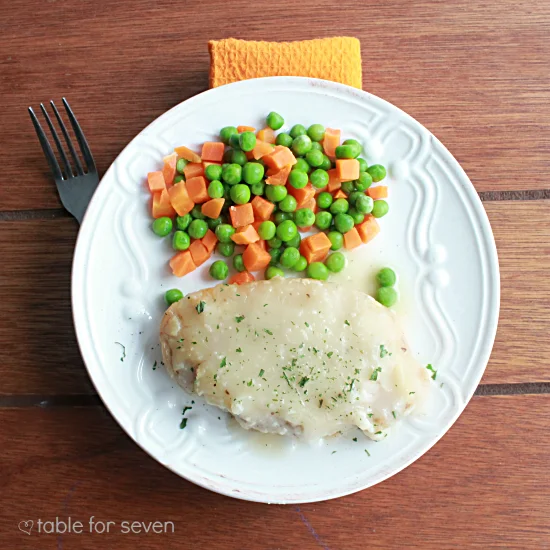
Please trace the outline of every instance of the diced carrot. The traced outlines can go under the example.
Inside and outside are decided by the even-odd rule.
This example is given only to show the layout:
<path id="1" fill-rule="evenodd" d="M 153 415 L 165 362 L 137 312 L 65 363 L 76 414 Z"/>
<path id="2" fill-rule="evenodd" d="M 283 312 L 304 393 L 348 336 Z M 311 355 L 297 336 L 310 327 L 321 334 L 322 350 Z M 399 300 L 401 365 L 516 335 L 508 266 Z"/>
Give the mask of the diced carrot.
<path id="1" fill-rule="evenodd" d="M 166 184 L 164 179 L 163 172 L 159 171 L 149 172 L 147 178 L 149 189 L 152 193 L 158 192 L 166 189 Z"/>
<path id="2" fill-rule="evenodd" d="M 252 151 L 249 151 L 245 152 L 246 157 L 248 161 L 252 161 L 255 160 L 254 154 L 252 149 Z"/>
<path id="3" fill-rule="evenodd" d="M 165 182 L 167 187 L 172 186 L 173 182 L 176 172 L 176 165 L 178 157 L 177 153 L 174 152 L 164 158 L 163 161 L 164 163 L 162 171 Z"/>
<path id="4" fill-rule="evenodd" d="M 205 142 L 202 147 L 201 157 L 203 162 L 206 161 L 221 163 L 225 149 L 225 146 L 223 142 Z"/>
<path id="5" fill-rule="evenodd" d="M 366 243 L 373 239 L 380 231 L 380 227 L 376 219 L 371 215 L 367 215 L 362 223 L 357 225 L 356 227 L 360 237 L 363 243 Z"/>
<path id="6" fill-rule="evenodd" d="M 324 261 L 331 247 L 331 242 L 328 238 L 325 233 L 321 232 L 313 235 L 302 240 L 300 246 L 300 252 L 306 259 L 309 263 L 321 261 Z"/>
<path id="7" fill-rule="evenodd" d="M 187 189 L 189 196 L 193 202 L 197 203 L 203 203 L 209 200 L 206 182 L 203 176 L 198 176 L 187 179 L 186 184 Z"/>
<path id="8" fill-rule="evenodd" d="M 262 221 L 268 220 L 272 213 L 275 207 L 275 205 L 269 201 L 260 196 L 256 196 L 251 202 L 254 214 L 255 219 Z"/>
<path id="9" fill-rule="evenodd" d="M 371 187 L 367 189 L 367 193 L 373 200 L 384 199 L 388 197 L 388 187 L 386 186 L 374 186 L 376 187 Z"/>
<path id="10" fill-rule="evenodd" d="M 202 243 L 205 247 L 209 253 L 212 253 L 218 241 L 218 240 L 215 234 L 212 230 L 208 229 L 207 233 L 206 234 L 201 240 Z"/>
<path id="11" fill-rule="evenodd" d="M 258 233 L 252 224 L 242 227 L 238 228 L 236 232 L 231 237 L 234 243 L 238 245 L 247 245 L 256 242 L 260 240 Z"/>
<path id="12" fill-rule="evenodd" d="M 247 203 L 241 205 L 231 206 L 229 210 L 232 224 L 234 228 L 242 227 L 248 225 L 252 224 L 254 221 L 254 213 L 253 208 L 251 203 Z"/>
<path id="13" fill-rule="evenodd" d="M 251 224 L 257 232 L 259 230 L 259 226 L 264 222 L 261 220 L 259 220 L 255 218 L 255 221 Z"/>
<path id="14" fill-rule="evenodd" d="M 166 216 L 173 217 L 176 213 L 171 203 L 169 194 L 167 190 L 163 189 L 164 190 L 153 193 L 152 206 L 152 214 L 153 218 L 157 218 Z"/>
<path id="15" fill-rule="evenodd" d="M 309 226 L 305 227 L 298 227 L 298 231 L 302 232 L 303 233 L 309 232 L 311 230 L 312 226 Z"/>
<path id="16" fill-rule="evenodd" d="M 337 129 L 326 128 L 324 138 L 322 142 L 323 148 L 327 156 L 334 158 L 335 156 L 335 150 L 338 145 L 340 145 L 340 141 L 341 131 Z"/>
<path id="17" fill-rule="evenodd" d="M 190 163 L 185 166 L 184 170 L 184 174 L 186 179 L 187 180 L 194 177 L 204 176 L 204 167 L 202 163 Z"/>
<path id="18" fill-rule="evenodd" d="M 237 273 L 232 276 L 228 281 L 229 284 L 235 284 L 239 285 L 255 281 L 255 277 L 250 273 L 246 271 L 242 271 L 244 272 Z"/>
<path id="19" fill-rule="evenodd" d="M 347 198 L 347 196 L 345 192 L 340 189 L 337 190 L 337 191 L 333 193 L 333 197 L 334 199 L 343 198 Z"/>
<path id="20" fill-rule="evenodd" d="M 256 244 L 260 245 L 263 249 L 263 250 L 267 251 L 268 249 L 267 241 L 260 239 Z"/>
<path id="21" fill-rule="evenodd" d="M 268 127 L 266 127 L 257 132 L 257 139 L 271 144 L 275 144 L 276 138 L 274 130 Z"/>
<path id="22" fill-rule="evenodd" d="M 197 154 L 188 148 L 184 146 L 174 148 L 175 153 L 177 153 L 178 157 L 185 159 L 192 163 L 201 163 L 201 157 Z"/>
<path id="23" fill-rule="evenodd" d="M 194 207 L 194 203 L 189 196 L 186 186 L 185 182 L 180 182 L 179 184 L 175 185 L 168 190 L 170 201 L 173 207 L 179 216 L 183 216 L 191 211 Z"/>
<path id="24" fill-rule="evenodd" d="M 262 246 L 257 243 L 251 243 L 246 248 L 243 254 L 243 263 L 248 271 L 256 271 L 267 268 L 271 260 L 271 256 Z"/>
<path id="25" fill-rule="evenodd" d="M 359 169 L 360 165 L 357 159 L 336 159 L 336 165 L 337 175 L 342 182 L 355 180 L 359 178 L 360 171 Z"/>
<path id="26" fill-rule="evenodd" d="M 253 158 L 257 160 L 273 152 L 274 148 L 272 144 L 259 140 L 257 140 L 256 144 L 253 150 L 252 149 L 252 154 Z"/>
<path id="27" fill-rule="evenodd" d="M 306 203 L 311 199 L 315 197 L 315 188 L 309 183 L 305 187 L 301 189 L 297 189 L 289 185 L 287 186 L 288 192 L 291 195 L 296 199 L 297 203 L 297 208 L 303 208 L 305 203 Z"/>
<path id="28" fill-rule="evenodd" d="M 336 169 L 331 169 L 327 171 L 329 176 L 329 182 L 327 187 L 327 191 L 332 192 L 337 190 L 341 188 L 341 186 L 342 182 L 338 176 L 337 171 Z"/>
<path id="29" fill-rule="evenodd" d="M 197 267 L 194 262 L 191 254 L 189 250 L 179 252 L 179 253 L 172 257 L 169 263 L 171 268 L 174 275 L 181 277 L 193 271 Z"/>
<path id="30" fill-rule="evenodd" d="M 288 177 L 291 171 L 292 165 L 288 164 L 281 169 L 275 172 L 271 175 L 266 178 L 266 184 L 273 185 L 286 185 Z"/>
<path id="31" fill-rule="evenodd" d="M 257 130 L 253 127 L 243 125 L 239 125 L 237 128 L 238 133 L 242 133 L 247 131 L 254 132 Z"/>
<path id="32" fill-rule="evenodd" d="M 344 242 L 344 247 L 349 250 L 353 249 L 362 244 L 362 240 L 359 234 L 357 229 L 354 227 L 349 231 L 343 234 Z"/>
<path id="33" fill-rule="evenodd" d="M 191 254 L 193 261 L 197 267 L 201 265 L 210 257 L 211 253 L 207 249 L 205 245 L 200 241 L 202 240 L 197 239 L 192 242 L 188 250 Z"/>
<path id="34" fill-rule="evenodd" d="M 314 198 L 312 198 L 303 203 L 303 205 L 299 207 L 302 208 L 306 208 L 311 209 L 314 213 L 318 213 L 318 209 L 316 201 Z"/>
<path id="35" fill-rule="evenodd" d="M 262 157 L 262 159 L 268 167 L 273 169 L 280 170 L 284 167 L 288 165 L 294 165 L 297 161 L 292 152 L 289 148 L 281 146 L 276 146 L 274 150 L 268 155 Z"/>
<path id="36" fill-rule="evenodd" d="M 206 202 L 202 204 L 201 211 L 204 215 L 212 219 L 216 219 L 220 216 L 225 200 L 224 198 L 214 198 L 216 199 L 211 199 Z"/>

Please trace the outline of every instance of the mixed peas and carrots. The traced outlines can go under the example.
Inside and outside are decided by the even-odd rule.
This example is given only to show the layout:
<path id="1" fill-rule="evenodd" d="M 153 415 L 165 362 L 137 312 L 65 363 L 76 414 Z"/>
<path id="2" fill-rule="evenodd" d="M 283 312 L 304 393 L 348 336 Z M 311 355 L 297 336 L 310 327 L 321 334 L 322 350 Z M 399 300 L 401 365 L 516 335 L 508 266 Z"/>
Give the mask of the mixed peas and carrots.
<path id="1" fill-rule="evenodd" d="M 263 271 L 266 279 L 285 274 L 281 268 L 304 273 L 314 279 L 324 280 L 345 268 L 345 256 L 337 250 L 344 248 L 350 250 L 373 239 L 380 230 L 377 220 L 389 211 L 387 185 L 373 185 L 386 177 L 386 168 L 379 164 L 369 165 L 361 155 L 363 146 L 355 139 L 341 140 L 341 131 L 314 124 L 308 127 L 296 123 L 288 132 L 275 132 L 284 127 L 284 118 L 272 111 L 266 118 L 267 126 L 258 131 L 248 126 L 227 126 L 220 130 L 219 141 L 204 143 L 200 155 L 183 145 L 165 158 L 162 170 L 148 174 L 148 183 L 152 196 L 153 231 L 162 238 L 172 234 L 172 244 L 176 254 L 169 263 L 175 276 L 184 276 L 203 263 L 215 252 L 226 258 L 233 257 L 232 263 L 237 273 L 228 281 L 239 284 L 256 279 L 251 272 Z M 209 273 L 215 280 L 224 280 L 230 275 L 226 260 L 219 259 L 210 266 Z M 299 233 L 319 230 L 306 238 Z"/>

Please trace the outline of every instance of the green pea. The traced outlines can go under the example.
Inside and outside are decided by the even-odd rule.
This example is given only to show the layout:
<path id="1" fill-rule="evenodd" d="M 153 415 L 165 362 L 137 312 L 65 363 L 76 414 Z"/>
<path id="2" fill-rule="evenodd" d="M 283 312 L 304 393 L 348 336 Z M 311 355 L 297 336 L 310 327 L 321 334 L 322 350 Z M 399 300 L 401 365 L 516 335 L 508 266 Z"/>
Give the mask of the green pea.
<path id="1" fill-rule="evenodd" d="M 331 242 L 331 250 L 338 250 L 342 248 L 343 244 L 343 235 L 337 231 L 330 231 L 327 235 L 327 236 Z"/>
<path id="2" fill-rule="evenodd" d="M 315 222 L 315 215 L 313 211 L 309 208 L 301 208 L 296 211 L 295 218 L 295 222 L 297 226 L 303 228 L 312 226 Z"/>
<path id="3" fill-rule="evenodd" d="M 229 207 L 229 202 L 230 204 L 231 199 L 230 195 L 231 187 L 229 184 L 225 183 L 223 185 L 224 191 L 223 198 L 225 199 L 224 208 Z"/>
<path id="4" fill-rule="evenodd" d="M 272 237 L 274 238 L 269 239 L 267 243 L 269 248 L 274 249 L 279 249 L 282 245 L 282 240 L 276 237 Z"/>
<path id="5" fill-rule="evenodd" d="M 388 286 L 386 287 L 381 287 L 377 290 L 376 295 L 376 300 L 381 304 L 388 308 L 393 306 L 397 301 L 398 297 L 397 292 L 393 287 Z"/>
<path id="6" fill-rule="evenodd" d="M 328 184 L 329 180 L 329 175 L 325 170 L 321 169 L 316 169 L 309 176 L 311 183 L 315 188 L 320 189 L 324 187 Z"/>
<path id="7" fill-rule="evenodd" d="M 307 154 L 311 149 L 312 142 L 310 138 L 306 135 L 300 135 L 293 140 L 292 146 L 292 150 L 296 156 L 303 156 Z"/>
<path id="8" fill-rule="evenodd" d="M 321 152 L 322 155 L 323 153 L 323 148 L 321 144 L 321 143 L 313 141 L 312 140 L 311 151 L 313 151 L 313 150 Z"/>
<path id="9" fill-rule="evenodd" d="M 248 161 L 246 155 L 243 151 L 239 150 L 232 150 L 230 159 L 230 163 L 239 165 L 240 166 L 244 166 Z M 223 165 L 222 167 L 222 172 L 223 170 Z"/>
<path id="10" fill-rule="evenodd" d="M 306 269 L 308 264 L 306 259 L 304 256 L 300 256 L 300 257 L 296 263 L 293 268 L 296 272 L 304 271 Z"/>
<path id="11" fill-rule="evenodd" d="M 245 131 L 239 135 L 239 143 L 242 150 L 246 152 L 252 151 L 256 145 L 256 140 L 257 142 L 256 136 L 253 132 L 249 131 Z"/>
<path id="12" fill-rule="evenodd" d="M 208 226 L 206 221 L 200 219 L 196 219 L 191 222 L 188 228 L 188 232 L 189 236 L 195 239 L 199 239 L 203 238 L 206 234 L 208 230 Z"/>
<path id="13" fill-rule="evenodd" d="M 183 231 L 187 229 L 192 220 L 192 217 L 189 213 L 183 216 L 177 216 L 176 219 L 176 225 L 178 230 L 182 230 Z"/>
<path id="14" fill-rule="evenodd" d="M 214 231 L 223 221 L 222 217 L 219 217 L 214 219 L 210 218 L 207 218 L 206 221 L 209 228 L 210 229 Z"/>
<path id="15" fill-rule="evenodd" d="M 266 120 L 267 124 L 271 129 L 275 130 L 279 130 L 284 124 L 284 120 L 282 116 L 277 113 L 272 111 L 267 115 Z"/>
<path id="16" fill-rule="evenodd" d="M 218 180 L 220 179 L 222 174 L 222 170 L 221 166 L 215 164 L 211 164 L 206 167 L 205 171 L 205 175 L 206 177 L 209 181 Z"/>
<path id="17" fill-rule="evenodd" d="M 243 258 L 242 254 L 238 254 L 233 257 L 233 266 L 238 272 L 242 272 L 246 270 L 245 266 L 244 265 Z"/>
<path id="18" fill-rule="evenodd" d="M 360 172 L 366 172 L 368 167 L 368 164 L 365 159 L 361 158 L 358 158 Z"/>
<path id="19" fill-rule="evenodd" d="M 278 202 L 282 200 L 287 196 L 288 192 L 285 186 L 281 185 L 267 185 L 265 191 L 267 199 L 272 202 Z"/>
<path id="20" fill-rule="evenodd" d="M 216 247 L 218 253 L 225 257 L 229 257 L 233 255 L 235 248 L 235 243 L 231 241 L 226 243 L 218 242 Z"/>
<path id="21" fill-rule="evenodd" d="M 339 213 L 335 216 L 334 221 L 336 230 L 341 233 L 345 233 L 351 230 L 354 226 L 354 220 L 349 214 Z"/>
<path id="22" fill-rule="evenodd" d="M 229 271 L 227 264 L 222 260 L 217 260 L 211 264 L 209 271 L 211 277 L 217 280 L 223 280 L 227 278 Z"/>
<path id="23" fill-rule="evenodd" d="M 374 182 L 378 182 L 382 180 L 386 177 L 386 170 L 384 166 L 379 164 L 377 164 L 370 166 L 367 170 L 367 172 L 371 175 Z"/>
<path id="24" fill-rule="evenodd" d="M 306 174 L 310 172 L 311 168 L 306 159 L 302 158 L 298 158 L 296 164 L 292 167 L 292 171 L 302 171 L 306 173 Z"/>
<path id="25" fill-rule="evenodd" d="M 358 197 L 355 203 L 355 207 L 358 212 L 365 214 L 371 213 L 374 206 L 374 202 L 372 198 L 366 195 L 362 194 L 362 195 Z"/>
<path id="26" fill-rule="evenodd" d="M 323 125 L 319 124 L 313 124 L 308 128 L 307 133 L 311 140 L 317 142 L 318 142 L 324 139 L 325 133 L 325 128 Z"/>
<path id="27" fill-rule="evenodd" d="M 388 267 L 383 268 L 377 273 L 376 278 L 379 284 L 383 287 L 390 287 L 395 285 L 396 281 L 396 275 L 394 271 Z"/>
<path id="28" fill-rule="evenodd" d="M 299 248 L 301 243 L 301 237 L 299 233 L 296 233 L 296 235 L 285 243 L 287 247 L 290 247 Z"/>
<path id="29" fill-rule="evenodd" d="M 188 249 L 190 245 L 190 238 L 188 234 L 183 231 L 177 231 L 174 232 L 172 243 L 172 245 L 175 250 L 182 251 Z"/>
<path id="30" fill-rule="evenodd" d="M 359 150 L 359 154 L 362 152 L 363 148 L 362 144 L 358 141 L 354 139 L 346 139 L 343 143 L 343 145 L 352 145 L 358 148 Z"/>
<path id="31" fill-rule="evenodd" d="M 294 213 L 290 212 L 285 212 L 279 211 L 275 213 L 274 218 L 275 222 L 277 225 L 287 220 L 294 220 Z"/>
<path id="32" fill-rule="evenodd" d="M 183 293 L 178 289 L 171 289 L 167 291 L 166 292 L 164 297 L 167 304 L 170 305 L 176 302 L 177 302 L 183 298 Z"/>
<path id="33" fill-rule="evenodd" d="M 277 237 L 284 242 L 286 242 L 293 238 L 297 234 L 298 230 L 296 224 L 291 220 L 285 220 L 280 223 L 277 228 Z"/>
<path id="34" fill-rule="evenodd" d="M 185 179 L 184 176 L 180 174 L 179 174 L 175 176 L 174 179 L 173 183 L 176 184 L 186 180 Z"/>
<path id="35" fill-rule="evenodd" d="M 236 150 L 240 150 L 240 134 L 237 133 L 230 136 L 229 144 L 232 148 Z"/>
<path id="36" fill-rule="evenodd" d="M 166 236 L 171 233 L 173 224 L 171 218 L 167 217 L 161 217 L 156 219 L 155 219 L 152 225 L 153 232 L 157 235 L 161 237 Z"/>
<path id="37" fill-rule="evenodd" d="M 271 257 L 270 265 L 276 265 L 280 260 L 283 250 L 283 248 L 273 248 L 268 251 Z"/>
<path id="38" fill-rule="evenodd" d="M 258 183 L 263 180 L 264 174 L 264 166 L 256 162 L 247 162 L 243 167 L 242 172 L 242 176 L 245 182 L 250 185 Z"/>
<path id="39" fill-rule="evenodd" d="M 353 191 L 353 192 L 349 194 L 348 199 L 347 199 L 350 205 L 355 205 L 356 202 L 360 196 L 364 196 L 364 193 L 359 191 Z"/>
<path id="40" fill-rule="evenodd" d="M 261 196 L 264 194 L 265 190 L 265 184 L 262 180 L 260 182 L 252 184 L 250 188 L 252 194 L 257 196 Z"/>
<path id="41" fill-rule="evenodd" d="M 341 213 L 346 213 L 349 209 L 349 201 L 343 198 L 339 198 L 334 201 L 330 207 L 330 212 L 335 215 Z"/>
<path id="42" fill-rule="evenodd" d="M 249 186 L 242 184 L 237 184 L 231 187 L 230 194 L 231 198 L 235 204 L 247 204 L 250 200 L 251 194 Z"/>
<path id="43" fill-rule="evenodd" d="M 346 261 L 345 257 L 342 253 L 338 252 L 334 252 L 325 260 L 325 264 L 329 271 L 334 272 L 332 273 L 337 273 L 343 270 L 345 266 Z"/>
<path id="44" fill-rule="evenodd" d="M 389 209 L 389 207 L 388 203 L 384 200 L 375 200 L 373 206 L 371 214 L 376 218 L 380 218 L 384 216 L 388 213 Z"/>
<path id="45" fill-rule="evenodd" d="M 318 207 L 324 209 L 328 209 L 332 203 L 333 201 L 333 196 L 328 192 L 321 192 L 317 197 L 316 201 Z"/>
<path id="46" fill-rule="evenodd" d="M 193 219 L 205 220 L 206 216 L 202 213 L 201 206 L 202 205 L 195 205 L 191 211 L 191 215 Z"/>
<path id="47" fill-rule="evenodd" d="M 277 135 L 275 144 L 287 147 L 291 147 L 293 139 L 288 133 L 281 133 Z"/>
<path id="48" fill-rule="evenodd" d="M 215 179 L 216 180 L 211 181 L 208 187 L 208 194 L 210 198 L 222 198 L 224 194 L 224 189 L 223 185 L 219 180 Z"/>
<path id="49" fill-rule="evenodd" d="M 220 243 L 227 243 L 232 242 L 231 236 L 235 234 L 235 229 L 231 225 L 227 224 L 222 224 L 216 227 L 215 234 Z"/>
<path id="50" fill-rule="evenodd" d="M 267 267 L 267 268 L 264 275 L 266 280 L 269 280 L 277 276 L 284 277 L 284 273 L 281 269 L 276 267 L 272 265 L 271 265 Z"/>
<path id="51" fill-rule="evenodd" d="M 354 224 L 357 225 L 363 222 L 366 215 L 358 211 L 354 208 L 350 208 L 348 212 L 348 215 L 352 217 Z"/>
<path id="52" fill-rule="evenodd" d="M 307 131 L 305 127 L 304 126 L 300 124 L 295 124 L 291 129 L 289 133 L 292 138 L 294 139 L 299 136 L 303 135 L 307 135 Z"/>
<path id="53" fill-rule="evenodd" d="M 321 165 L 318 167 L 324 170 L 328 170 L 331 169 L 332 165 L 332 163 L 330 159 L 327 155 L 323 154 L 323 161 Z"/>
<path id="54" fill-rule="evenodd" d="M 341 159 L 352 159 L 357 157 L 361 152 L 360 146 L 352 145 L 341 145 L 336 147 L 335 152 L 336 158 Z"/>
<path id="55" fill-rule="evenodd" d="M 258 229 L 258 233 L 261 239 L 268 241 L 276 236 L 276 224 L 271 221 L 263 221 L 260 225 Z"/>
<path id="56" fill-rule="evenodd" d="M 328 280 L 329 272 L 326 266 L 321 262 L 314 262 L 309 264 L 307 268 L 307 276 L 310 278 L 320 280 Z"/>
<path id="57" fill-rule="evenodd" d="M 315 225 L 321 230 L 325 230 L 329 228 L 331 224 L 332 220 L 332 216 L 329 212 L 325 211 L 320 211 L 315 216 Z"/>
<path id="58" fill-rule="evenodd" d="M 242 169 L 241 164 L 233 163 L 228 165 L 224 170 L 222 167 L 222 179 L 230 185 L 234 185 L 240 183 L 242 175 Z"/>
<path id="59" fill-rule="evenodd" d="M 314 167 L 318 167 L 322 165 L 323 163 L 323 153 L 319 150 L 310 150 L 306 155 L 306 160 L 310 166 Z"/>
<path id="60" fill-rule="evenodd" d="M 228 144 L 230 143 L 231 136 L 234 135 L 238 135 L 238 131 L 236 127 L 232 126 L 226 126 L 220 130 L 220 138 L 223 143 Z"/>
<path id="61" fill-rule="evenodd" d="M 188 161 L 185 159 L 181 158 L 177 160 L 176 166 L 176 170 L 179 174 L 183 174 L 184 172 L 184 170 L 189 161 Z"/>
<path id="62" fill-rule="evenodd" d="M 354 185 L 353 181 L 344 181 L 346 182 L 342 182 L 341 187 L 342 190 L 348 195 L 352 193 L 355 189 L 355 185 Z"/>
<path id="63" fill-rule="evenodd" d="M 292 170 L 288 177 L 288 183 L 293 187 L 297 189 L 301 189 L 307 186 L 308 182 L 308 175 L 305 171 L 297 170 Z"/>
<path id="64" fill-rule="evenodd" d="M 282 266 L 289 269 L 293 268 L 296 263 L 300 257 L 300 253 L 298 249 L 294 247 L 287 247 L 283 252 L 280 259 L 280 262 Z"/>
<path id="65" fill-rule="evenodd" d="M 287 195 L 282 201 L 280 201 L 278 206 L 281 211 L 283 212 L 287 212 L 287 213 L 296 211 L 297 206 L 297 202 L 295 198 L 291 195 Z"/>
<path id="66" fill-rule="evenodd" d="M 372 176 L 367 172 L 360 172 L 360 174 L 359 179 L 354 182 L 355 186 L 358 191 L 366 191 L 371 185 L 373 181 Z"/>

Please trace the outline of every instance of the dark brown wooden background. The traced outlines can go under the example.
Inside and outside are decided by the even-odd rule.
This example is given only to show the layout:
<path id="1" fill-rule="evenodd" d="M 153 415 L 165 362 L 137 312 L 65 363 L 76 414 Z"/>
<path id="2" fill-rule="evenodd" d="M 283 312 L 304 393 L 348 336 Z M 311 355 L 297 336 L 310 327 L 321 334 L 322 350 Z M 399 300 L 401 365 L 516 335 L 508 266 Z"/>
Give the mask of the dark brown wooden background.
<path id="1" fill-rule="evenodd" d="M 397 1 L 374 2 L 311 0 L 273 2 L 233 0 L 191 2 L 6 0 L 0 3 L 0 507 L 0 545 L 1 549 L 56 548 L 315 549 L 495 548 L 550 549 L 550 396 L 550 2 L 529 0 Z M 229 37 L 274 40 L 304 39 L 336 34 L 361 38 L 365 89 L 398 105 L 434 132 L 461 162 L 482 197 L 496 237 L 502 277 L 501 315 L 495 348 L 478 393 L 451 431 L 419 461 L 383 484 L 340 500 L 299 506 L 269 506 L 238 501 L 213 494 L 184 481 L 162 468 L 130 441 L 101 405 L 86 375 L 73 332 L 69 299 L 71 259 L 78 227 L 61 207 L 25 108 L 66 95 L 78 116 L 102 173 L 135 134 L 171 106 L 207 88 L 208 79 L 207 39 Z M 118 521 L 125 519 L 174 521 L 175 535 L 25 535 L 16 527 L 22 519 L 86 518 Z"/>

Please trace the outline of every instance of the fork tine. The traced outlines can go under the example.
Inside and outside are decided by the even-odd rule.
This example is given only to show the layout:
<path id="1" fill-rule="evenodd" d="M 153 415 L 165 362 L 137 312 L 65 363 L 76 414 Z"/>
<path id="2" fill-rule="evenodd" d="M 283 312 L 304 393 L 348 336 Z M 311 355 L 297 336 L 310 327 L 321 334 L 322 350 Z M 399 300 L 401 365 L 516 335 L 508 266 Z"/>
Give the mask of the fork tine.
<path id="1" fill-rule="evenodd" d="M 50 130 L 52 135 L 58 151 L 63 163 L 67 179 L 73 176 L 73 173 L 64 150 L 60 141 L 58 135 L 48 114 L 43 104 L 41 102 L 40 107 L 42 111 Z"/>
<path id="2" fill-rule="evenodd" d="M 67 101 L 65 98 L 61 98 L 64 105 L 76 136 L 80 145 L 81 150 L 89 172 L 96 172 L 96 168 L 94 160 L 87 142 L 80 126 Z"/>
<path id="3" fill-rule="evenodd" d="M 28 110 L 41 146 L 54 176 L 56 182 L 63 179 L 63 175 L 52 149 L 44 132 L 32 108 L 30 106 Z"/>
<path id="4" fill-rule="evenodd" d="M 71 140 L 64 123 L 53 101 L 49 101 L 52 107 L 55 115 L 64 137 L 66 143 L 71 153 L 71 155 L 76 166 L 79 175 L 83 175 L 84 171 L 82 165 L 74 147 Z"/>

